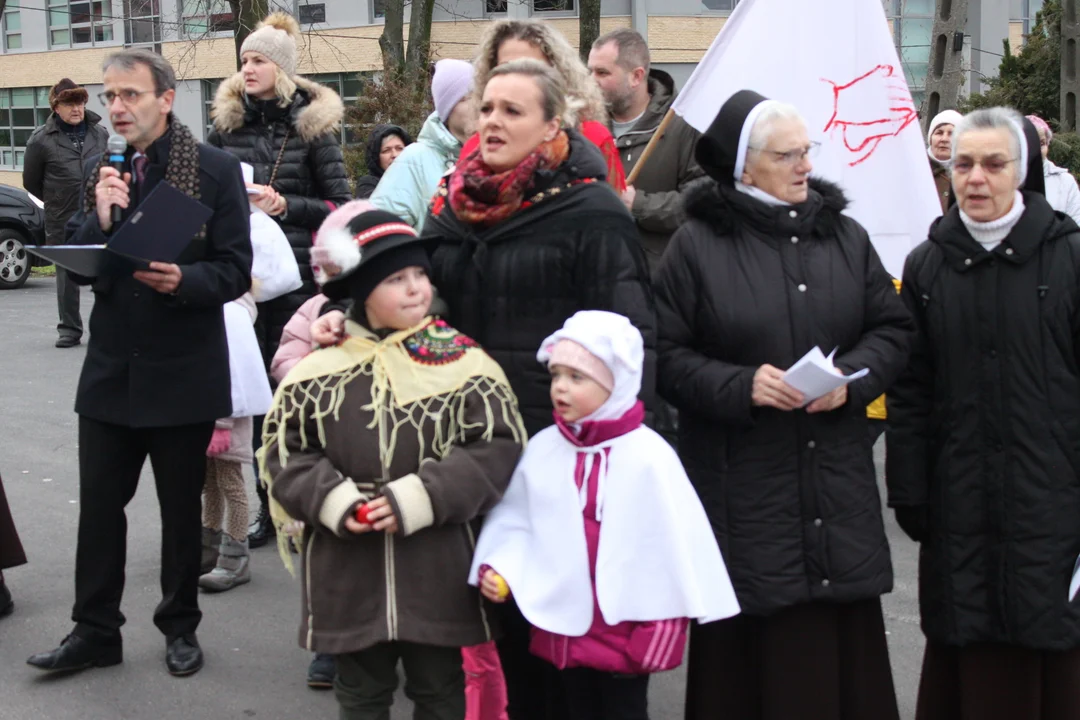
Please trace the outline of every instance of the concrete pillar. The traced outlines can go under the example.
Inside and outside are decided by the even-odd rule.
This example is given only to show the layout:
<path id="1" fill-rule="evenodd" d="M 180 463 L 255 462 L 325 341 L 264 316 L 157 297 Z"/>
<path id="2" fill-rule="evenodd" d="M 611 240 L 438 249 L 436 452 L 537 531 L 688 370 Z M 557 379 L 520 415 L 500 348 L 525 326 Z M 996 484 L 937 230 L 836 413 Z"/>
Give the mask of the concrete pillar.
<path id="1" fill-rule="evenodd" d="M 1077 100 L 1080 95 L 1080 73 L 1078 53 L 1078 43 L 1080 43 L 1080 0 L 1062 0 L 1063 9 L 1061 27 L 1062 46 L 1060 120 L 1062 130 L 1077 130 Z"/>
<path id="2" fill-rule="evenodd" d="M 922 111 L 923 130 L 934 116 L 943 110 L 956 107 L 960 88 L 963 83 L 965 55 L 964 51 L 965 29 L 968 24 L 969 0 L 938 0 L 931 39 L 931 48 L 926 83 L 926 94 Z"/>

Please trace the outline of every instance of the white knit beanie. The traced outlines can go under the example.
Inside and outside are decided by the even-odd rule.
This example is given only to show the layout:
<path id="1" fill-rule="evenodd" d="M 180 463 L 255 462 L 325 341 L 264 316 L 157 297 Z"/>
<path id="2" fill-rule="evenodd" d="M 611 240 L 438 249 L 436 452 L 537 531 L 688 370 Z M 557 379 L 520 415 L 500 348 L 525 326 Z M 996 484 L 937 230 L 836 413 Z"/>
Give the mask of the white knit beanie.
<path id="1" fill-rule="evenodd" d="M 431 88 L 432 96 L 438 116 L 445 124 L 456 105 L 469 93 L 472 87 L 474 76 L 474 68 L 471 63 L 456 59 L 443 59 L 436 63 Z"/>
<path id="2" fill-rule="evenodd" d="M 945 110 L 934 117 L 928 127 L 927 136 L 927 145 L 931 146 L 932 138 L 935 129 L 941 125 L 947 124 L 956 125 L 963 119 L 963 115 L 955 110 Z"/>
<path id="3" fill-rule="evenodd" d="M 274 12 L 261 22 L 245 40 L 241 48 L 241 57 L 248 51 L 259 52 L 279 67 L 290 77 L 295 76 L 297 68 L 297 42 L 300 36 L 300 28 L 295 18 L 285 12 Z"/>

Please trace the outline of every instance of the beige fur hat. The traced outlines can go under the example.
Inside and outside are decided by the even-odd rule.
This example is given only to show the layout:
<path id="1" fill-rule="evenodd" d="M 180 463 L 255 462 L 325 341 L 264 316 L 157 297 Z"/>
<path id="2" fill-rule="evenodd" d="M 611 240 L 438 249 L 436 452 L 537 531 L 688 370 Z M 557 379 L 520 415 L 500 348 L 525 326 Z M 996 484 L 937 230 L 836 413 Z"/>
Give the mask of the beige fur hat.
<path id="1" fill-rule="evenodd" d="M 261 22 L 245 40 L 241 49 L 241 56 L 248 51 L 255 51 L 265 56 L 283 70 L 290 77 L 296 75 L 297 65 L 297 42 L 300 37 L 300 26 L 294 17 L 284 12 L 274 12 Z"/>

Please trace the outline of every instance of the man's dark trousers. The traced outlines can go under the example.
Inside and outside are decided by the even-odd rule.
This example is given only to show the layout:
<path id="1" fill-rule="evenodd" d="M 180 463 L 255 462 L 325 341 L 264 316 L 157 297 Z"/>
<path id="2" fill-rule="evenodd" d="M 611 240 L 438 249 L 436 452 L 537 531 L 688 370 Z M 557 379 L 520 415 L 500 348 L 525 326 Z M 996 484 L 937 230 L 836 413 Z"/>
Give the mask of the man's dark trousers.
<path id="1" fill-rule="evenodd" d="M 59 321 L 57 328 L 59 336 L 81 339 L 83 332 L 83 324 L 80 313 L 80 288 L 71 278 L 67 270 L 57 267 L 56 272 L 56 280 Z"/>
<path id="2" fill-rule="evenodd" d="M 214 422 L 163 428 L 134 428 L 106 423 L 79 416 L 80 510 L 76 564 L 76 598 L 73 613 L 76 635 L 96 643 L 111 644 L 120 643 L 120 628 L 125 620 L 120 608 L 125 579 L 127 521 L 125 507 L 135 494 L 142 467 L 149 455 L 161 510 L 162 538 L 161 584 L 164 597 L 154 613 L 154 622 L 169 640 L 195 632 L 202 616 L 197 604 L 201 548 L 201 497 L 206 471 L 206 450 L 214 430 Z"/>

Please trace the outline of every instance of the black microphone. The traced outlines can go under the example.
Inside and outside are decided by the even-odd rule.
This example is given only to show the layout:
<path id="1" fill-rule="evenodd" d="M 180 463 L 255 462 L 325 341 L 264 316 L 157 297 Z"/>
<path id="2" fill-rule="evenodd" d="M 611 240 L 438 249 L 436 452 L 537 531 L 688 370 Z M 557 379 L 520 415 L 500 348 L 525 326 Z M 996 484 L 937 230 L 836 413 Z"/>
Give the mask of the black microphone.
<path id="1" fill-rule="evenodd" d="M 108 160 L 109 166 L 117 170 L 122 178 L 125 170 L 125 159 L 124 155 L 127 149 L 128 144 L 125 138 L 118 134 L 111 134 L 107 142 Z M 119 206 L 114 204 L 111 209 L 111 218 L 114 226 L 121 222 L 123 209 Z"/>

